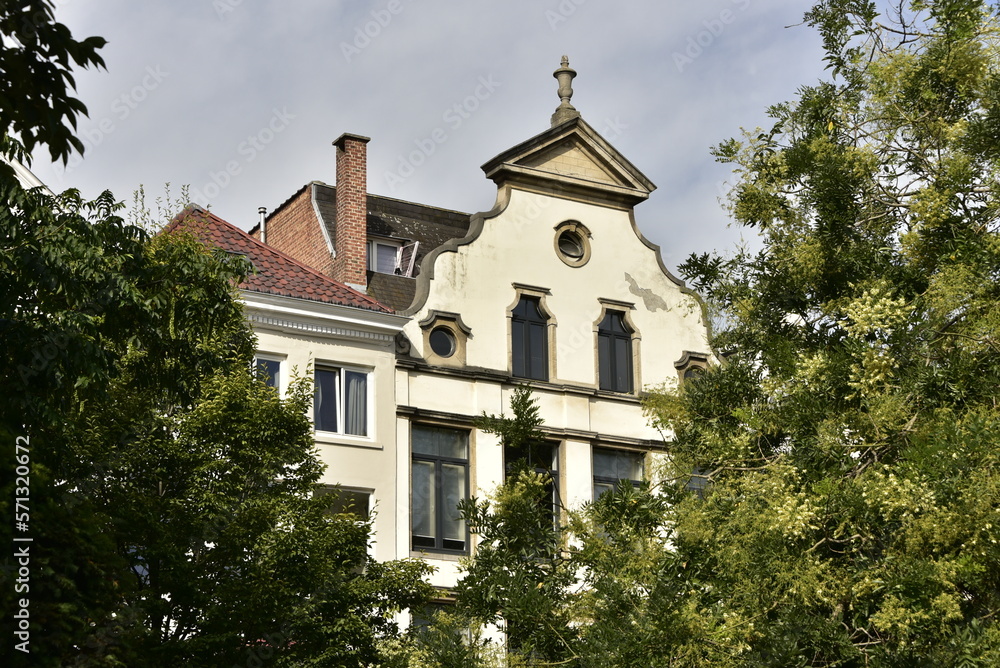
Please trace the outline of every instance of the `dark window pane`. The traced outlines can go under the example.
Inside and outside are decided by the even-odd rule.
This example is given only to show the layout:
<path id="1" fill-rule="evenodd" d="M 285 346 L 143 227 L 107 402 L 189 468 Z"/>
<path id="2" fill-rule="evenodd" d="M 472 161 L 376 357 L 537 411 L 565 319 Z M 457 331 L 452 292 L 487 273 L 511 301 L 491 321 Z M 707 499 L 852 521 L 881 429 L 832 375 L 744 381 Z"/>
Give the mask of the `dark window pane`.
<path id="1" fill-rule="evenodd" d="M 467 432 L 452 429 L 419 425 L 414 425 L 412 432 L 412 450 L 414 454 L 449 457 L 459 459 L 466 459 L 468 455 Z"/>
<path id="2" fill-rule="evenodd" d="M 615 375 L 614 390 L 620 392 L 631 392 L 631 347 L 629 339 L 619 338 L 615 338 L 614 343 L 615 356 L 614 359 Z"/>
<path id="3" fill-rule="evenodd" d="M 514 376 L 542 380 L 548 380 L 547 325 L 547 321 L 540 312 L 537 299 L 523 297 L 512 312 L 512 372 Z"/>
<path id="4" fill-rule="evenodd" d="M 255 359 L 255 366 L 258 376 L 271 388 L 279 389 L 279 382 L 280 362 L 275 360 L 258 359 Z"/>
<path id="5" fill-rule="evenodd" d="M 643 478 L 643 457 L 642 453 L 611 449 L 595 449 L 593 453 L 594 499 L 598 498 L 602 494 L 614 488 L 620 480 L 630 480 L 637 485 Z"/>
<path id="6" fill-rule="evenodd" d="M 607 478 L 617 478 L 617 468 L 614 451 L 602 450 L 595 450 L 593 456 L 593 463 L 594 475 Z"/>
<path id="7" fill-rule="evenodd" d="M 558 239 L 558 245 L 559 249 L 563 254 L 572 259 L 578 259 L 584 256 L 584 245 L 581 237 L 575 231 L 567 230 L 561 233 Z"/>
<path id="8" fill-rule="evenodd" d="M 686 380 L 696 379 L 704 373 L 704 371 L 701 367 L 693 366 L 685 370 L 683 377 Z"/>
<path id="9" fill-rule="evenodd" d="M 466 465 L 442 464 L 442 491 L 443 505 L 442 532 L 444 540 L 462 544 L 457 549 L 463 549 L 466 533 L 464 520 L 460 516 L 458 508 L 459 502 L 466 498 Z"/>
<path id="10" fill-rule="evenodd" d="M 543 324 L 532 323 L 529 330 L 530 334 L 529 345 L 530 365 L 528 377 L 540 380 L 547 380 L 547 349 L 545 337 L 546 333 L 546 326 Z"/>
<path id="11" fill-rule="evenodd" d="M 525 333 L 528 323 L 515 320 L 512 324 L 512 351 L 513 375 L 517 377 L 527 377 L 526 363 L 527 355 L 525 344 L 527 337 Z"/>
<path id="12" fill-rule="evenodd" d="M 398 247 L 392 245 L 376 243 L 374 244 L 376 251 L 374 270 L 380 273 L 385 273 L 390 274 L 394 273 L 398 251 Z"/>
<path id="13" fill-rule="evenodd" d="M 632 353 L 631 334 L 625 326 L 622 314 L 608 311 L 598 328 L 599 389 L 619 392 L 632 392 Z"/>
<path id="14" fill-rule="evenodd" d="M 420 425 L 414 425 L 412 429 L 412 495 L 411 506 L 413 547 L 450 550 L 465 550 L 467 530 L 458 510 L 458 504 L 468 496 L 468 435 L 466 431 Z"/>
<path id="15" fill-rule="evenodd" d="M 595 500 L 599 498 L 605 493 L 613 491 L 614 485 L 607 483 L 602 483 L 594 482 L 594 498 Z"/>
<path id="16" fill-rule="evenodd" d="M 613 390 L 612 373 L 611 338 L 604 334 L 599 334 L 598 339 L 599 380 L 600 389 L 605 390 Z"/>
<path id="17" fill-rule="evenodd" d="M 429 339 L 430 346 L 433 352 L 441 357 L 447 358 L 454 354 L 456 347 L 455 337 L 446 327 L 439 327 L 430 332 Z"/>
<path id="18" fill-rule="evenodd" d="M 337 421 L 337 411 L 339 375 L 339 370 L 317 369 L 315 373 L 314 418 L 315 430 L 336 432 L 338 428 Z"/>

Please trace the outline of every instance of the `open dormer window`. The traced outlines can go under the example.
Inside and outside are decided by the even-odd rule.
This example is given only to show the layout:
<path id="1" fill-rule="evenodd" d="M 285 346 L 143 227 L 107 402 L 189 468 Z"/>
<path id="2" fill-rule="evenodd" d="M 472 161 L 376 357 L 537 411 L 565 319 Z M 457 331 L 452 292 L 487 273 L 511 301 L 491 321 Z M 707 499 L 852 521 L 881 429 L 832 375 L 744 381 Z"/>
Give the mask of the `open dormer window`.
<path id="1" fill-rule="evenodd" d="M 391 239 L 379 238 L 369 240 L 368 257 L 368 270 L 379 273 L 412 276 L 415 266 L 416 252 L 420 242 L 405 243 L 402 239 Z"/>
<path id="2" fill-rule="evenodd" d="M 373 239 L 369 241 L 368 264 L 368 270 L 380 273 L 394 274 L 395 270 L 399 251 L 402 245 L 402 241 L 383 239 Z"/>

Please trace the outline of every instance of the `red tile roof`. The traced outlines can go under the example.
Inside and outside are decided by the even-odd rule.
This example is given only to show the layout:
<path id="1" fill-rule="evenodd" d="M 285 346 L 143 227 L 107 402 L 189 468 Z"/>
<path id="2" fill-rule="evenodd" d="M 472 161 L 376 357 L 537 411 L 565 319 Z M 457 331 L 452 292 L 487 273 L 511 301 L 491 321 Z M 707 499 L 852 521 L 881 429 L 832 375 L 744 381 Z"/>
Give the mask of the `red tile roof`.
<path id="1" fill-rule="evenodd" d="M 393 312 L 389 308 L 364 294 L 326 276 L 271 247 L 258 241 L 233 225 L 192 203 L 174 218 L 162 233 L 182 231 L 191 233 L 205 243 L 229 252 L 245 255 L 257 270 L 240 284 L 240 288 L 255 292 L 285 296 L 382 312 Z"/>

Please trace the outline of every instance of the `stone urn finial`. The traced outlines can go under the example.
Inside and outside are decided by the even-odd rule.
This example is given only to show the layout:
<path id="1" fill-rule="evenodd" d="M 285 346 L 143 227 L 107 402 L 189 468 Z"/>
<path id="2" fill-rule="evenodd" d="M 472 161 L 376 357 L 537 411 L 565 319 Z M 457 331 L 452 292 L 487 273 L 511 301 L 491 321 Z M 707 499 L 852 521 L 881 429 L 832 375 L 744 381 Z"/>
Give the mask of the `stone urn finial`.
<path id="1" fill-rule="evenodd" d="M 554 127 L 568 120 L 580 117 L 580 113 L 573 107 L 570 101 L 573 95 L 572 82 L 576 75 L 576 71 L 569 67 L 569 61 L 568 56 L 563 55 L 561 61 L 561 67 L 553 73 L 559 84 L 558 93 L 561 101 L 551 119 L 552 125 Z"/>

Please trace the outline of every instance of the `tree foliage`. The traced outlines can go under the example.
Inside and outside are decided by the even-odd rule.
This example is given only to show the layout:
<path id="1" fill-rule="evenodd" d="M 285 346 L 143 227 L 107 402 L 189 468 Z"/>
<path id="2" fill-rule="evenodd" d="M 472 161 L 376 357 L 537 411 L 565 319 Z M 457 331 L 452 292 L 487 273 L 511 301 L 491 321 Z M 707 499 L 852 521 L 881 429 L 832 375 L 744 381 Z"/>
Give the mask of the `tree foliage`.
<path id="1" fill-rule="evenodd" d="M 823 38 L 831 79 L 801 88 L 796 100 L 769 109 L 775 125 L 720 144 L 714 152 L 737 173 L 729 204 L 736 222 L 760 231 L 761 251 L 690 257 L 681 270 L 705 294 L 723 323 L 713 340 L 720 362 L 702 376 L 652 394 L 645 405 L 652 420 L 668 434 L 669 461 L 653 490 L 624 487 L 569 516 L 552 542 L 575 579 L 534 605 L 536 635 L 551 623 L 564 643 L 560 655 L 520 657 L 541 666 L 991 666 L 1000 664 L 1000 418 L 995 391 L 1000 383 L 1000 235 L 997 204 L 1000 128 L 1000 44 L 995 7 L 975 0 L 922 1 L 886 7 L 852 0 L 822 0 L 805 17 Z M 488 542 L 491 578 L 466 579 L 461 586 L 480 589 L 478 601 L 508 590 L 499 585 L 547 564 L 521 559 L 506 534 L 530 515 L 531 486 L 514 479 L 498 491 L 489 512 L 471 516 Z M 688 484 L 696 472 L 710 483 L 695 494 Z M 520 580 L 545 592 L 551 577 Z"/>
<path id="2" fill-rule="evenodd" d="M 4 184 L 11 196 L 2 212 L 3 326 L 4 387 L 9 394 L 2 409 L 4 439 L 31 438 L 31 583 L 27 592 L 32 616 L 31 665 L 241 665 L 265 660 L 273 665 L 300 665 L 311 662 L 361 666 L 378 661 L 376 642 L 395 633 L 393 614 L 426 598 L 425 567 L 415 562 L 375 563 L 366 553 L 371 521 L 329 514 L 330 497 L 311 496 L 322 472 L 307 415 L 312 390 L 301 382 L 282 399 L 251 372 L 254 341 L 233 286 L 247 269 L 244 262 L 181 234 L 149 238 L 117 217 L 110 192 L 94 203 L 82 203 L 73 191 L 52 199 L 39 189 L 25 192 L 14 182 Z M 5 477 L 0 507 L 11 517 L 14 481 Z M 5 575 L 4 609 L 14 609 L 12 584 Z"/>
<path id="3" fill-rule="evenodd" d="M 191 235 L 152 236 L 118 216 L 121 206 L 108 191 L 89 203 L 73 190 L 53 196 L 43 188 L 23 190 L 7 163 L 0 163 L 0 432 L 1 441 L 0 514 L 7 518 L 4 543 L 28 550 L 29 559 L 5 557 L 0 580 L 5 666 L 315 665 L 366 666 L 380 661 L 377 644 L 396 635 L 394 613 L 427 599 L 426 565 L 412 561 L 377 563 L 367 555 L 371 521 L 331 513 L 331 497 L 312 496 L 322 471 L 307 415 L 311 397 L 309 385 L 299 381 L 282 399 L 250 369 L 255 344 L 235 288 L 250 269 L 245 260 L 207 248 Z M 50 2 L 14 2 L 0 7 L 4 41 L 0 48 L 0 122 L 4 127 L 0 153 L 27 162 L 33 147 L 46 145 L 55 160 L 83 147 L 69 129 L 84 106 L 70 96 L 72 65 L 99 65 L 100 37 L 75 43 L 66 28 L 54 21 Z M 156 227 L 144 208 L 134 218 L 151 230 Z M 27 610 L 28 637 L 13 612 Z M 27 447 L 15 463 L 15 441 Z"/>
<path id="4" fill-rule="evenodd" d="M 700 641 L 719 665 L 995 665 L 1000 659 L 1000 632 L 994 620 L 1000 606 L 1000 530 L 996 388 L 1000 379 L 1000 241 L 996 195 L 1000 132 L 1000 56 L 995 8 L 973 0 L 917 2 L 879 14 L 875 3 L 825 0 L 805 16 L 822 35 L 833 80 L 802 88 L 796 101 L 770 108 L 774 126 L 719 145 L 715 155 L 734 166 L 738 180 L 729 200 L 735 221 L 760 231 L 764 249 L 753 255 L 691 257 L 682 269 L 721 311 L 728 325 L 714 340 L 726 361 L 699 379 L 649 402 L 651 414 L 675 435 L 671 445 L 678 479 L 697 466 L 710 472 L 711 489 L 703 500 L 691 498 L 677 506 L 674 542 L 695 620 L 706 630 Z"/>
<path id="5" fill-rule="evenodd" d="M 72 67 L 104 67 L 104 62 L 98 52 L 107 41 L 97 36 L 77 41 L 66 26 L 56 21 L 52 0 L 7 0 L 0 5 L 0 91 L 0 134 L 12 134 L 18 141 L 0 148 L 5 155 L 16 150 L 16 157 L 24 163 L 37 146 L 48 146 L 51 159 L 66 162 L 73 150 L 83 153 L 83 144 L 74 134 L 78 116 L 88 114 L 85 105 L 69 93 L 76 87 Z"/>

